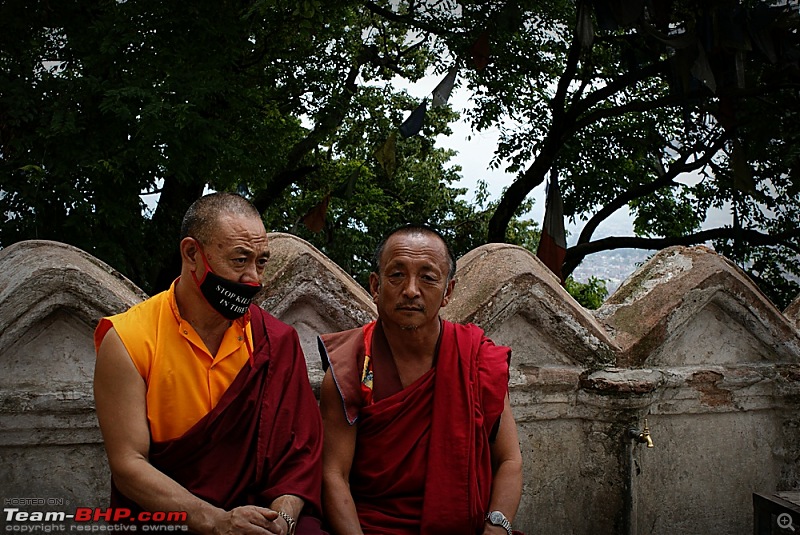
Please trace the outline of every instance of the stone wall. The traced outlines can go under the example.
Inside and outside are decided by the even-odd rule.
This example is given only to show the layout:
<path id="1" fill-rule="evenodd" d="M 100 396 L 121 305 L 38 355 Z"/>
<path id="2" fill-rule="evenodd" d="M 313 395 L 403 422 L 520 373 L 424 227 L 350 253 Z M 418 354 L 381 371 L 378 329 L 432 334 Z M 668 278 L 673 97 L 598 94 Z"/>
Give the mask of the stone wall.
<path id="1" fill-rule="evenodd" d="M 116 271 L 76 248 L 51 242 L 31 241 L 19 243 L 0 251 L 0 467 L 0 485 L 4 500 L 38 498 L 80 506 L 100 505 L 107 502 L 109 475 L 101 438 L 94 412 L 92 380 L 94 366 L 93 329 L 100 317 L 122 311 L 147 296 Z"/>
<path id="2" fill-rule="evenodd" d="M 662 250 L 628 279 L 598 311 L 590 312 L 578 305 L 534 256 L 521 248 L 495 243 L 476 249 L 459 260 L 455 296 L 442 313 L 449 320 L 480 324 L 496 342 L 512 346 L 511 395 L 524 458 L 524 495 L 515 525 L 531 534 L 665 534 L 742 533 L 751 531 L 751 492 L 800 489 L 800 297 L 781 314 L 737 267 L 704 247 Z M 105 506 L 109 474 L 93 410 L 91 383 L 94 358 L 92 331 L 98 319 L 146 298 L 141 291 L 105 264 L 70 246 L 42 241 L 20 243 L 0 251 L 0 463 L 4 466 L 0 479 L 5 498 L 51 498 L 82 506 Z M 316 347 L 316 334 L 354 327 L 376 317 L 370 296 L 321 253 L 295 236 L 272 234 L 272 255 L 259 303 L 298 330 L 307 356 L 312 383 L 317 387 L 322 374 Z M 646 417 L 652 434 L 653 449 L 631 439 L 630 429 L 641 429 Z"/>

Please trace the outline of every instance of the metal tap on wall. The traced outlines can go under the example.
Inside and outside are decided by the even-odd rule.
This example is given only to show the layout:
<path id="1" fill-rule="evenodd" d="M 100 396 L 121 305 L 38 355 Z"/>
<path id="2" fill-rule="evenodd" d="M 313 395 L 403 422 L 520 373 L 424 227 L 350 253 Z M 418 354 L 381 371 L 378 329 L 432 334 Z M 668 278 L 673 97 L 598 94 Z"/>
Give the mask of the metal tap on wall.
<path id="1" fill-rule="evenodd" d="M 654 444 L 650 432 L 647 418 L 644 421 L 644 427 L 643 431 L 638 428 L 630 428 L 628 431 L 628 436 L 632 439 L 639 443 L 646 443 L 648 448 L 654 448 Z"/>

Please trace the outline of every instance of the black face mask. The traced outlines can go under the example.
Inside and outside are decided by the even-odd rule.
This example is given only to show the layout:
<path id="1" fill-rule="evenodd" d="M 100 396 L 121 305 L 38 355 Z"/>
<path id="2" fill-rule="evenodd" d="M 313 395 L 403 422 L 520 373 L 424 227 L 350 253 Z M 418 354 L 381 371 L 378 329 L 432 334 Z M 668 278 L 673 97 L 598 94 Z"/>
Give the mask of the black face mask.
<path id="1" fill-rule="evenodd" d="M 202 258 L 206 271 L 201 280 L 197 278 L 196 273 L 192 271 L 192 276 L 208 303 L 220 314 L 228 320 L 234 320 L 243 316 L 247 311 L 253 299 L 263 286 L 259 284 L 249 284 L 232 281 L 223 278 L 213 272 L 207 262 L 204 253 L 200 247 L 199 252 Z"/>

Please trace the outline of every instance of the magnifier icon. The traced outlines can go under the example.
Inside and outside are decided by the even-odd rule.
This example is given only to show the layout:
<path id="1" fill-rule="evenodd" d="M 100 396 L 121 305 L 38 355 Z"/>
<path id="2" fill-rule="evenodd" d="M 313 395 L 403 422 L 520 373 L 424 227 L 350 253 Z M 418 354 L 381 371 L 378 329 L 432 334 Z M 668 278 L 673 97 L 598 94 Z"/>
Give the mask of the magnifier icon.
<path id="1" fill-rule="evenodd" d="M 784 529 L 788 529 L 795 533 L 795 528 L 793 527 L 793 523 L 791 515 L 787 513 L 780 513 L 777 518 L 777 523 L 780 528 Z"/>

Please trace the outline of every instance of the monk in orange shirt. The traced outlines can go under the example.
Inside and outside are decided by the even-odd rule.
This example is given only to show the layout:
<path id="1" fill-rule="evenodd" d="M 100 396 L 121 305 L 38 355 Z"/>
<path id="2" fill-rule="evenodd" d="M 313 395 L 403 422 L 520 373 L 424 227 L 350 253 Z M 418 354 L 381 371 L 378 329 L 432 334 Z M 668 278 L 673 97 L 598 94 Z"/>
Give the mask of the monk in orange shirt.
<path id="1" fill-rule="evenodd" d="M 269 255 L 266 232 L 257 210 L 241 196 L 218 192 L 195 201 L 184 218 L 180 244 L 182 275 L 165 291 L 117 316 L 102 319 L 95 332 L 96 349 L 95 394 L 97 413 L 112 473 L 112 506 L 129 508 L 133 511 L 188 512 L 187 525 L 192 532 L 212 534 L 320 534 L 321 426 L 319 410 L 308 380 L 305 359 L 295 331 L 250 302 L 261 287 L 260 279 Z"/>

